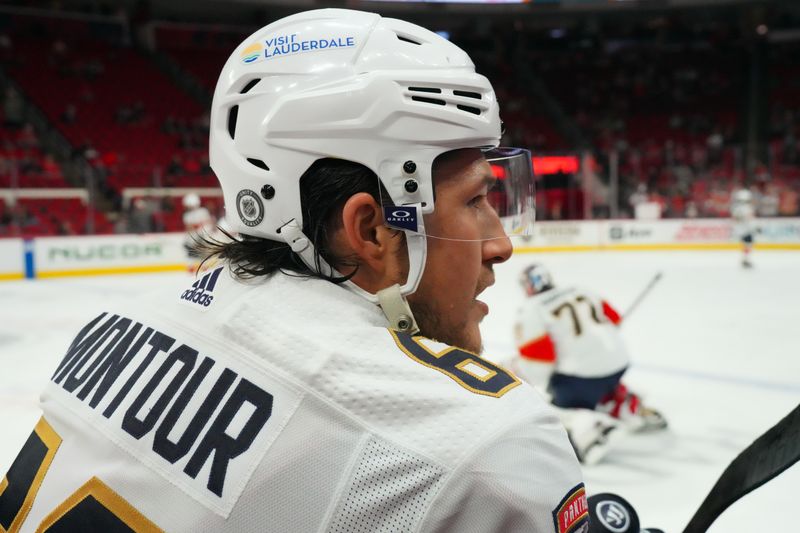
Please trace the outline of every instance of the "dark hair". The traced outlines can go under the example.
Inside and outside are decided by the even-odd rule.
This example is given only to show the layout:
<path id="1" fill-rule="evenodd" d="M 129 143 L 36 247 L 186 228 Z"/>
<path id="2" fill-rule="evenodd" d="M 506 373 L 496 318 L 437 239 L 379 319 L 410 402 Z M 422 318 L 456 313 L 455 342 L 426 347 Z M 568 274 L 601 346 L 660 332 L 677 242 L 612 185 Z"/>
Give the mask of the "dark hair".
<path id="1" fill-rule="evenodd" d="M 291 275 L 322 278 L 337 284 L 350 279 L 359 266 L 353 257 L 337 257 L 330 248 L 330 234 L 339 226 L 338 216 L 346 201 L 353 195 L 360 192 L 367 192 L 379 203 L 391 205 L 390 197 L 375 173 L 364 165 L 340 159 L 324 158 L 314 162 L 300 178 L 300 194 L 303 219 L 303 233 L 313 242 L 316 271 L 312 271 L 290 247 L 287 243 L 246 235 L 236 237 L 221 228 L 222 233 L 228 237 L 229 241 L 223 241 L 207 237 L 196 237 L 197 250 L 204 256 L 203 263 L 215 256 L 229 261 L 233 273 L 239 278 L 250 278 L 270 275 L 278 271 Z M 321 269 L 320 257 L 332 266 L 350 266 L 355 268 L 350 274 L 343 276 L 330 275 Z"/>

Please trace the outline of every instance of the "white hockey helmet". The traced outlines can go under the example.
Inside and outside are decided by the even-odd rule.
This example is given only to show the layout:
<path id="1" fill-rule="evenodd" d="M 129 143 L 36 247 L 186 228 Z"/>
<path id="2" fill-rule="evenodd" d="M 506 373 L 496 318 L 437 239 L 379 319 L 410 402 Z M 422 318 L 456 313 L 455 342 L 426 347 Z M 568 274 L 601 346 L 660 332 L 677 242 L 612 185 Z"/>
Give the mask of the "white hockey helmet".
<path id="1" fill-rule="evenodd" d="M 386 223 L 406 231 L 410 270 L 406 283 L 399 289 L 402 296 L 415 292 L 424 267 L 427 249 L 422 215 L 434 211 L 432 168 L 435 157 L 459 148 L 496 148 L 502 135 L 498 104 L 490 82 L 477 73 L 468 55 L 450 41 L 417 25 L 369 13 L 342 9 L 319 9 L 300 13 L 279 20 L 253 33 L 234 51 L 223 68 L 215 90 L 210 117 L 210 163 L 222 186 L 227 216 L 234 232 L 288 243 L 312 270 L 316 269 L 313 246 L 303 232 L 299 179 L 318 158 L 335 158 L 360 163 L 374 172 L 390 195 L 394 208 L 384 208 Z M 533 219 L 531 158 L 529 152 L 504 152 L 499 171 L 504 174 L 503 188 L 523 193 L 503 193 L 503 204 L 513 216 L 505 217 L 506 232 L 524 234 Z M 375 303 L 380 298 L 349 286 Z"/>
<path id="2" fill-rule="evenodd" d="M 554 288 L 554 285 L 551 274 L 547 268 L 541 264 L 532 264 L 523 270 L 520 277 L 520 282 L 528 297 Z"/>
<path id="3" fill-rule="evenodd" d="M 184 196 L 182 200 L 182 204 L 185 209 L 194 209 L 200 207 L 201 203 L 200 197 L 195 193 L 189 193 Z"/>
<path id="4" fill-rule="evenodd" d="M 752 200 L 752 194 L 750 190 L 746 189 L 740 189 L 733 192 L 733 197 L 734 201 L 741 202 L 748 202 Z"/>

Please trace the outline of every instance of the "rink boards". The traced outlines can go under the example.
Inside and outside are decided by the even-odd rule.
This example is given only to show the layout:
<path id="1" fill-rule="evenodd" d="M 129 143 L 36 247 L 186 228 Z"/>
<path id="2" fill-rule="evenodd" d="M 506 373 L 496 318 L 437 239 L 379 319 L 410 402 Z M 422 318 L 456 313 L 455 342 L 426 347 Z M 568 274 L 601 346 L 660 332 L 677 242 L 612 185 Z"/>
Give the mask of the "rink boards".
<path id="1" fill-rule="evenodd" d="M 187 269 L 188 261 L 183 244 L 185 236 L 181 232 L 160 234 L 96 236 L 56 237 L 46 237 L 31 239 L 0 239 L 0 280 L 47 278 L 71 276 L 94 276 L 98 275 L 182 271 Z"/>
<path id="2" fill-rule="evenodd" d="M 185 236 L 181 233 L 160 234 L 64 237 L 46 237 L 30 239 L 0 239 L 0 281 L 5 280 L 178 271 L 186 270 L 189 262 L 183 245 Z M 532 236 L 516 240 L 515 247 L 517 254 L 550 251 L 643 250 L 736 250 L 739 246 L 732 221 L 725 219 L 671 219 L 650 221 L 630 220 L 576 221 L 546 221 L 536 222 Z M 800 218 L 773 218 L 757 220 L 759 232 L 756 236 L 756 249 L 800 250 Z"/>

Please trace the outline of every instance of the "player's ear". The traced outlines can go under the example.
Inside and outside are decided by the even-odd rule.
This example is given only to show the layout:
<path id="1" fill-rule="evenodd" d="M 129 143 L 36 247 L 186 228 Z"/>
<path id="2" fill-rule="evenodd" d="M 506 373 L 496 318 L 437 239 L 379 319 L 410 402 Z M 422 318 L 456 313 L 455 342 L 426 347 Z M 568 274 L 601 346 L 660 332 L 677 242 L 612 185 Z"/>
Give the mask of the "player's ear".
<path id="1" fill-rule="evenodd" d="M 385 226 L 382 209 L 379 204 L 370 194 L 362 192 L 351 196 L 345 203 L 341 212 L 341 225 L 334 240 L 344 250 L 344 255 L 352 257 L 356 260 L 359 266 L 353 281 L 360 285 L 365 282 L 371 290 L 378 290 L 395 283 L 399 266 L 399 258 L 403 256 L 398 249 L 405 244 L 398 231 Z"/>

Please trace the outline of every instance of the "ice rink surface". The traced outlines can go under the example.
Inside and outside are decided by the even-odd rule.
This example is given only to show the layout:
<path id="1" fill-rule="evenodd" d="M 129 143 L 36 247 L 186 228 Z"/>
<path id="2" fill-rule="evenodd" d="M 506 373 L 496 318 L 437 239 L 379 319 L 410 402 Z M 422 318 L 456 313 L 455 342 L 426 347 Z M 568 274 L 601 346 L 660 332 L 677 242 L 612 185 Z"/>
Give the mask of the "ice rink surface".
<path id="1" fill-rule="evenodd" d="M 530 262 L 542 262 L 552 270 L 557 284 L 577 284 L 598 292 L 623 312 L 658 270 L 664 277 L 623 325 L 621 330 L 635 360 L 624 380 L 669 419 L 670 429 L 656 434 L 630 436 L 600 464 L 584 470 L 588 493 L 616 492 L 634 503 L 644 527 L 659 527 L 668 532 L 680 532 L 725 467 L 738 453 L 800 403 L 800 252 L 755 252 L 756 269 L 742 270 L 737 252 L 596 252 L 521 254 L 496 268 L 498 282 L 482 296 L 492 309 L 483 326 L 487 359 L 501 360 L 513 354 L 511 334 L 515 311 L 523 296 L 516 281 L 519 271 Z M 4 437 L 0 443 L 0 474 L 5 472 L 39 417 L 37 397 L 77 330 L 115 299 L 136 298 L 144 291 L 170 287 L 183 290 L 187 274 L 149 275 L 10 282 L 0 282 L 0 422 Z M 796 530 L 800 465 L 796 465 L 776 479 L 741 500 L 719 518 L 710 531 L 732 533 Z"/>

